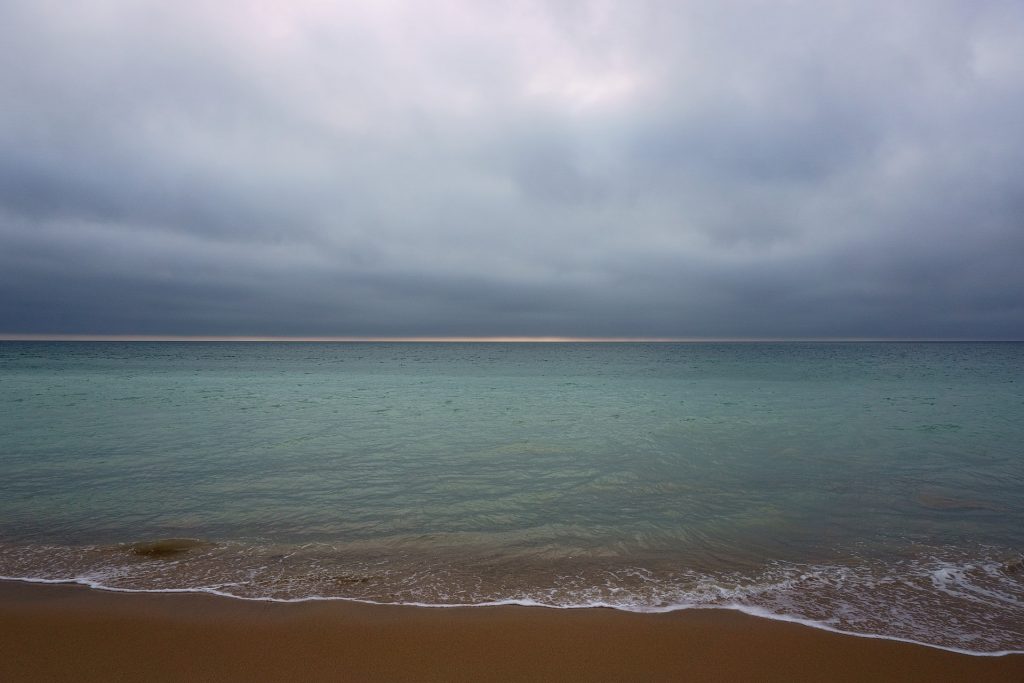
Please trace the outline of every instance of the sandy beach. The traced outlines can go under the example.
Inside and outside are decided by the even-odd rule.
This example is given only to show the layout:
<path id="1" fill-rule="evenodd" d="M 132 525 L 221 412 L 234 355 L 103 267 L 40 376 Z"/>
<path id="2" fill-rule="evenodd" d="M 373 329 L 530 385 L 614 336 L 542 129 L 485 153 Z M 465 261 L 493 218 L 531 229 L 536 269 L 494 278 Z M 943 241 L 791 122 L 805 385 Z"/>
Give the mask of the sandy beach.
<path id="1" fill-rule="evenodd" d="M 831 680 L 955 681 L 960 680 L 1024 680 L 1024 656 L 983 657 L 964 655 L 906 643 L 846 636 L 723 610 L 695 610 L 662 614 L 636 614 L 600 609 L 574 610 L 516 607 L 434 609 L 333 602 L 287 604 L 243 601 L 198 594 L 131 594 L 104 592 L 76 586 L 0 582 L 0 679 L 11 681 L 62 680 L 524 680 L 758 680 L 762 681 Z"/>

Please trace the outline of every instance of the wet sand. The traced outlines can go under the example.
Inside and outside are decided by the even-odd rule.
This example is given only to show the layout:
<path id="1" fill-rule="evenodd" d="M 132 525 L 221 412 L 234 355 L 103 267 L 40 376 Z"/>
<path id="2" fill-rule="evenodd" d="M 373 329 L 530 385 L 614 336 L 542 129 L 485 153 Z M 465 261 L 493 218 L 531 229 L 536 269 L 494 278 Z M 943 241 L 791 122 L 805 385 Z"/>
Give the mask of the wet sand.
<path id="1" fill-rule="evenodd" d="M 1024 655 L 978 658 L 905 643 L 840 635 L 722 610 L 694 610 L 664 614 L 633 614 L 601 609 L 573 610 L 515 607 L 433 609 L 331 602 L 289 604 L 249 602 L 204 595 L 174 594 L 119 594 L 78 587 L 0 582 L 0 681 L 65 680 L 88 681 L 133 680 L 434 680 L 457 681 L 561 680 L 616 681 L 661 680 L 856 681 L 1024 681 Z"/>

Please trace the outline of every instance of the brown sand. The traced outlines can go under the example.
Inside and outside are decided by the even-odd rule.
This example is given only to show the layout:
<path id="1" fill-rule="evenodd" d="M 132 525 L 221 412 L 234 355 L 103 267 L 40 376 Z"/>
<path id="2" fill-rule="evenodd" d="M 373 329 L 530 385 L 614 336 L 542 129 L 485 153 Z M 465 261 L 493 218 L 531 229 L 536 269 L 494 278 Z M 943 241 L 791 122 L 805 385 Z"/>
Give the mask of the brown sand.
<path id="1" fill-rule="evenodd" d="M 977 658 L 909 644 L 839 635 L 722 610 L 695 610 L 656 615 L 631 614 L 607 610 L 557 610 L 517 607 L 431 609 L 330 602 L 287 604 L 248 602 L 202 595 L 118 594 L 70 586 L 42 586 L 0 581 L 0 680 L 106 680 L 473 680 L 598 680 L 917 681 L 1024 681 L 1024 655 Z"/>

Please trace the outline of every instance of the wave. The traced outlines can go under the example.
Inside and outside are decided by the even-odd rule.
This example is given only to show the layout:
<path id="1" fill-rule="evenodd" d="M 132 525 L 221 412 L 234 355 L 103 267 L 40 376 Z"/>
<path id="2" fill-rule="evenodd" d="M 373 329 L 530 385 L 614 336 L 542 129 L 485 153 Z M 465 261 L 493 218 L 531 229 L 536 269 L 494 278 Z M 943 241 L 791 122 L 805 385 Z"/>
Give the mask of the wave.
<path id="1" fill-rule="evenodd" d="M 56 584 L 77 584 L 100 590 L 131 593 L 202 593 L 236 599 L 287 603 L 330 600 L 436 608 L 515 605 L 561 609 L 607 608 L 639 613 L 661 613 L 692 609 L 724 609 L 853 636 L 901 641 L 974 656 L 1024 655 L 1024 577 L 1018 560 L 1005 561 L 1006 553 L 995 549 L 967 554 L 960 550 L 939 547 L 911 558 L 883 561 L 850 555 L 842 562 L 815 564 L 772 563 L 747 571 L 700 571 L 663 562 L 642 566 L 621 566 L 588 562 L 537 565 L 499 558 L 466 559 L 368 556 L 357 557 L 335 546 L 312 544 L 296 546 L 198 542 L 164 554 L 137 553 L 140 544 L 112 546 L 46 546 L 0 545 L 0 580 Z"/>

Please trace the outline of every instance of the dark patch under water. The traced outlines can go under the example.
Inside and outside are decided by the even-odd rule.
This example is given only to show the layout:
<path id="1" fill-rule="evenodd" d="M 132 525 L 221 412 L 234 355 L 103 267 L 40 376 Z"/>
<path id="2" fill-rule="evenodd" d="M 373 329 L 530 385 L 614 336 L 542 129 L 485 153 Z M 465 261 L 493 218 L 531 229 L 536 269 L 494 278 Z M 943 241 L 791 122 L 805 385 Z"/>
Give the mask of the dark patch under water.
<path id="1" fill-rule="evenodd" d="M 208 547 L 211 543 L 195 539 L 177 538 L 138 542 L 127 545 L 128 552 L 135 556 L 150 558 L 163 558 L 176 557 L 199 548 Z"/>

